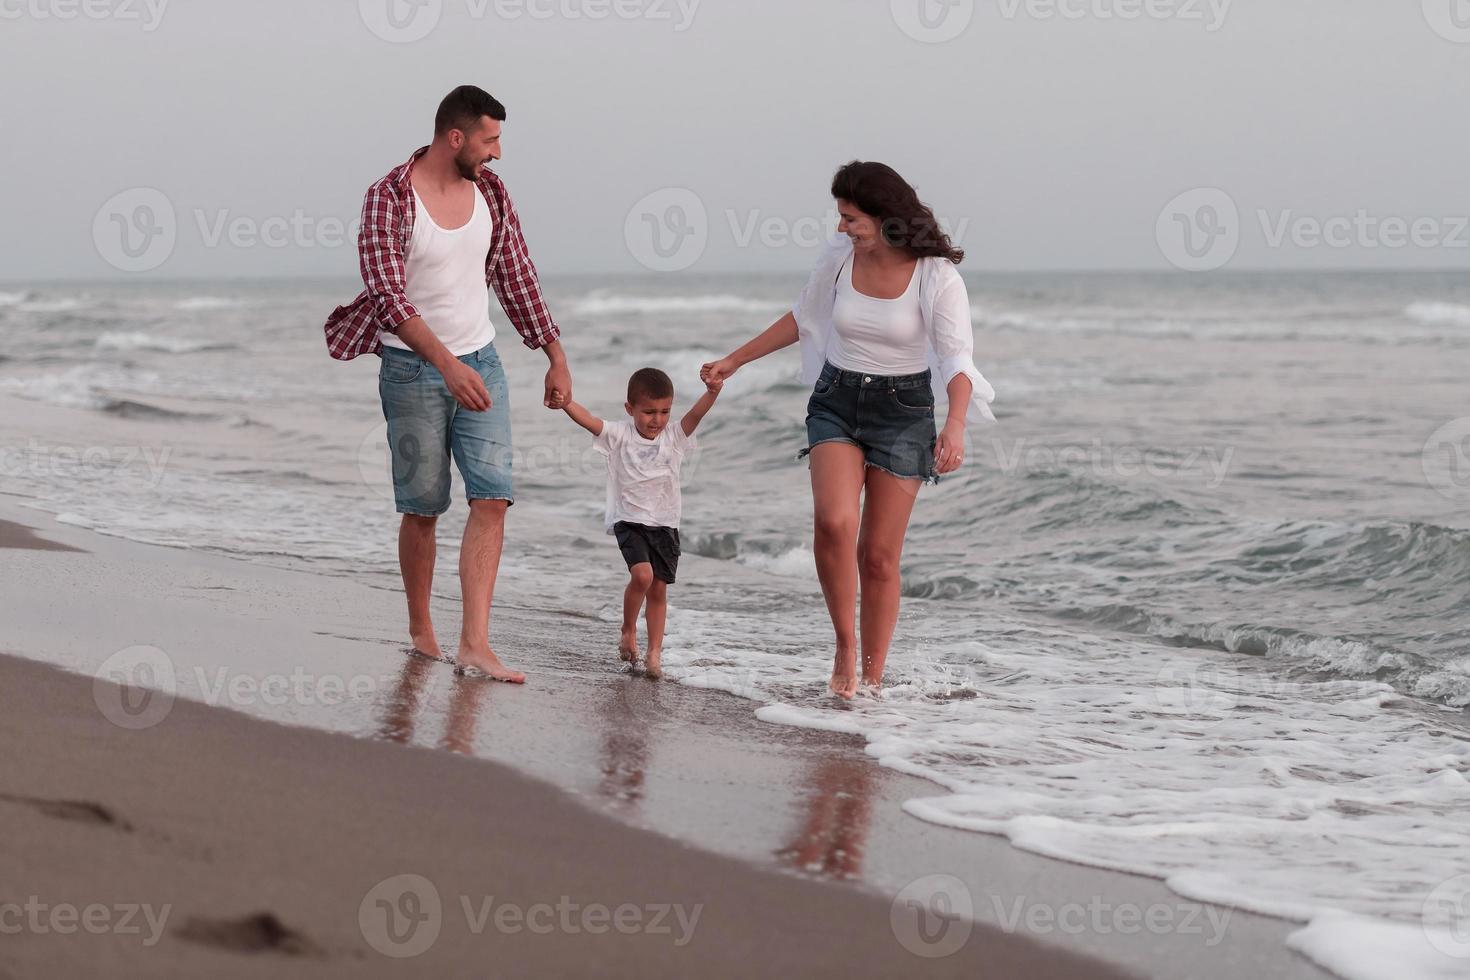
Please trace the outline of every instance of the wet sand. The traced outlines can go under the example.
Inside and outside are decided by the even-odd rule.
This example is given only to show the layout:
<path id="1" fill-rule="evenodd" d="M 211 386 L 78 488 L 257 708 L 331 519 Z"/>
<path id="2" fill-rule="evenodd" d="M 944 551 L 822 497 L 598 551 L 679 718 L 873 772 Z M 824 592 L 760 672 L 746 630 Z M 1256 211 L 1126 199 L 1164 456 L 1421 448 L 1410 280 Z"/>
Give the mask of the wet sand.
<path id="1" fill-rule="evenodd" d="M 7 551 L 3 565 L 4 651 L 67 668 L 81 678 L 24 662 L 0 661 L 7 743 L 23 748 L 0 803 L 12 832 L 0 851 L 18 872 L 0 895 L 0 903 L 43 892 L 71 902 L 171 902 L 177 908 L 162 941 L 146 950 L 110 937 L 37 935 L 14 940 L 21 977 L 124 955 L 129 972 L 196 974 L 259 968 L 260 956 L 291 957 L 293 970 L 368 975 L 395 967 L 365 939 L 358 908 L 374 883 L 405 872 L 430 878 L 443 898 L 443 934 L 427 953 L 405 962 L 416 972 L 560 970 L 619 963 L 603 972 L 800 970 L 804 973 L 1072 976 L 1327 977 L 1283 945 L 1292 924 L 1233 911 L 1216 931 L 1165 934 L 1048 928 L 1028 913 L 1095 904 L 1201 910 L 1153 881 L 1026 855 L 999 838 L 926 825 L 900 811 L 904 799 L 934 793 L 932 785 L 877 766 L 855 738 L 760 724 L 738 698 L 587 668 L 607 647 L 608 624 L 531 606 L 510 581 L 499 591 L 493 629 L 508 660 L 532 676 L 524 690 L 455 677 L 449 667 L 402 653 L 399 595 L 361 582 L 133 543 L 59 525 L 0 497 L 0 514 L 89 553 Z M 478 913 L 486 895 L 525 908 L 567 896 L 583 904 L 694 905 L 709 899 L 686 947 L 652 935 L 507 934 L 470 928 L 460 896 Z M 102 718 L 89 679 L 110 655 L 142 645 L 165 652 L 182 696 L 156 726 L 128 732 Z M 925 959 L 906 948 L 890 916 L 910 885 L 949 874 L 974 897 L 973 927 L 953 954 Z M 455 621 L 451 603 L 436 602 L 441 633 Z M 266 953 L 221 952 L 221 945 L 266 946 Z"/>

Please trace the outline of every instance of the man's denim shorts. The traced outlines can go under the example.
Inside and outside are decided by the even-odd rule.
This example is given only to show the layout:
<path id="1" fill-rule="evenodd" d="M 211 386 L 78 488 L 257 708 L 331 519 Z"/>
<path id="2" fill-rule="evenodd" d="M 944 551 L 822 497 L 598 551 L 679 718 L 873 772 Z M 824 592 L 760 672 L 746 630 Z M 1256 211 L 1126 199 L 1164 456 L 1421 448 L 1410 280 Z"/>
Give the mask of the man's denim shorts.
<path id="1" fill-rule="evenodd" d="M 885 376 L 842 370 L 826 362 L 809 398 L 806 421 L 808 446 L 798 457 L 806 456 L 814 446 L 829 442 L 847 442 L 863 449 L 866 464 L 903 479 L 921 479 L 928 483 L 938 483 L 933 455 L 937 439 L 930 371 L 907 375 Z"/>
<path id="2" fill-rule="evenodd" d="M 381 348 L 379 386 L 391 457 L 396 508 L 399 513 L 436 517 L 449 509 L 451 489 L 450 458 L 452 454 L 465 485 L 468 499 L 502 499 L 513 503 L 511 423 L 507 381 L 493 342 L 458 359 L 479 371 L 493 404 L 486 412 L 472 412 L 457 404 L 438 369 L 414 352 L 386 345 Z"/>

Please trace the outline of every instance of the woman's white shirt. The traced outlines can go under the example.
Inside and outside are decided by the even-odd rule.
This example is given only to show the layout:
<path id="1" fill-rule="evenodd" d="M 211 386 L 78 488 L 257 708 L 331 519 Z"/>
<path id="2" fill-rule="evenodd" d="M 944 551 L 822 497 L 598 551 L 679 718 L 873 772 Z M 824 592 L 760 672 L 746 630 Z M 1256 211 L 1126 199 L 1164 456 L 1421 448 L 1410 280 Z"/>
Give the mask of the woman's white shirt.
<path id="1" fill-rule="evenodd" d="M 944 257 L 930 256 L 919 259 L 911 289 L 917 288 L 917 305 L 923 324 L 926 343 L 925 359 L 932 374 L 937 401 L 947 400 L 947 383 L 963 372 L 972 382 L 972 397 L 965 416 L 970 423 L 995 422 L 990 406 L 995 397 L 994 389 L 975 366 L 973 356 L 973 331 L 967 289 L 955 265 Z M 801 381 L 814 385 L 834 348 L 834 316 L 844 263 L 850 265 L 853 252 L 852 240 L 843 234 L 829 242 L 792 310 L 798 327 L 802 361 Z M 887 374 L 916 373 L 902 369 L 883 371 Z"/>

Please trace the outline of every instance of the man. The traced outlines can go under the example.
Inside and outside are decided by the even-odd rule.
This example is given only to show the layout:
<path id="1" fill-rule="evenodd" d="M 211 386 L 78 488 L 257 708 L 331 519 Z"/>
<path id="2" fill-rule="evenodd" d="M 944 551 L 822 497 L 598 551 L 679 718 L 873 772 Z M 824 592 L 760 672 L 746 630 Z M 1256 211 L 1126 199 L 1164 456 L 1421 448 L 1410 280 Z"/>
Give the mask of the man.
<path id="1" fill-rule="evenodd" d="M 382 358 L 379 386 L 392 462 L 396 510 L 402 514 L 398 545 L 414 650 L 442 658 L 431 620 L 430 595 L 436 556 L 436 522 L 450 505 L 450 457 L 454 458 L 466 487 L 470 510 L 459 559 L 464 613 L 456 663 L 506 682 L 523 683 L 524 675 L 505 666 L 488 644 L 489 615 L 502 548 L 505 512 L 513 502 L 510 420 L 506 381 L 494 344 L 487 289 L 491 288 L 527 347 L 544 351 L 549 360 L 543 400 L 547 408 L 571 397 L 571 376 L 514 208 L 501 180 L 485 166 L 499 157 L 504 105 L 476 86 L 459 86 L 444 99 L 436 112 L 434 141 L 368 188 L 358 243 L 365 290 L 348 306 L 336 308 L 324 325 L 329 353 L 340 360 L 375 352 Z"/>

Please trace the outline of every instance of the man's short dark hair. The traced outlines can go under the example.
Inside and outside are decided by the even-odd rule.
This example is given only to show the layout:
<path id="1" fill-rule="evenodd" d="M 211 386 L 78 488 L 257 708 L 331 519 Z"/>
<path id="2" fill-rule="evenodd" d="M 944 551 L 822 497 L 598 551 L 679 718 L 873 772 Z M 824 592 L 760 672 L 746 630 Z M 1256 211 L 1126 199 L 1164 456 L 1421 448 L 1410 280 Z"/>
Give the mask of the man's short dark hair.
<path id="1" fill-rule="evenodd" d="M 467 133 L 476 126 L 482 117 L 487 116 L 503 122 L 506 118 L 505 106 L 484 90 L 472 85 L 462 85 L 450 92 L 440 103 L 435 118 L 435 137 L 440 136 L 455 128 Z"/>
<path id="2" fill-rule="evenodd" d="M 627 400 L 631 405 L 645 399 L 655 400 L 674 397 L 674 385 L 667 374 L 657 368 L 645 367 L 637 371 L 631 376 L 628 385 Z"/>

